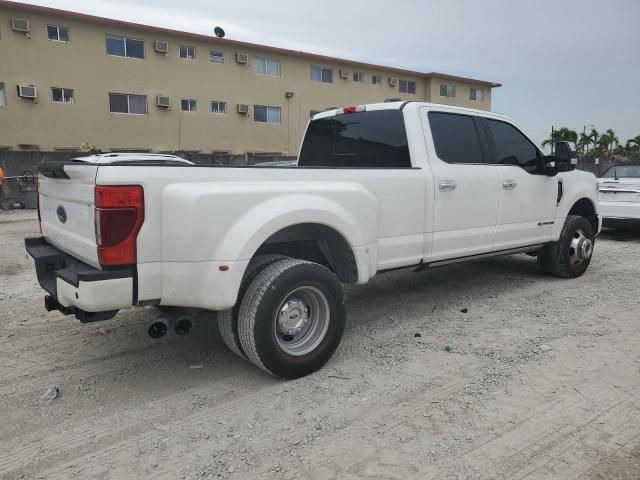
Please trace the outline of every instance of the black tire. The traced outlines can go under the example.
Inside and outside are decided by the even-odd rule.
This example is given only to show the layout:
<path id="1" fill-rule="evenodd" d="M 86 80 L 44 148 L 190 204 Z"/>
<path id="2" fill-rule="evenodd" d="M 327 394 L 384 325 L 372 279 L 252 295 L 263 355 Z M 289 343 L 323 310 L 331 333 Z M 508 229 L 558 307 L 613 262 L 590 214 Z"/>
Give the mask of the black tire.
<path id="1" fill-rule="evenodd" d="M 569 215 L 566 219 L 560 238 L 557 242 L 553 242 L 545 246 L 538 257 L 538 266 L 540 270 L 546 271 L 560 277 L 567 278 L 575 278 L 581 276 L 587 269 L 590 263 L 595 238 L 591 224 L 587 219 L 581 216 L 573 215 Z M 585 240 L 590 242 L 589 255 L 583 255 L 583 246 Z"/>
<path id="2" fill-rule="evenodd" d="M 263 269 L 274 263 L 289 258 L 285 256 L 273 254 L 266 254 L 255 257 L 248 265 L 239 289 L 238 298 L 233 308 L 224 311 L 218 312 L 218 329 L 222 339 L 226 346 L 236 355 L 246 360 L 247 358 L 243 351 L 238 334 L 238 315 L 241 302 L 248 287 Z"/>
<path id="3" fill-rule="evenodd" d="M 346 318 L 344 292 L 341 283 L 333 272 L 321 265 L 303 260 L 287 259 L 271 265 L 263 270 L 250 285 L 241 303 L 238 323 L 240 339 L 243 350 L 250 361 L 270 374 L 289 379 L 303 377 L 321 368 L 333 355 L 343 335 Z M 310 316 L 309 333 L 322 316 L 326 331 L 316 336 L 316 343 L 309 345 L 310 351 L 291 354 L 281 345 L 285 336 L 277 330 L 276 319 L 280 320 L 284 302 L 289 299 L 288 303 L 302 303 L 291 293 L 311 290 L 323 300 L 324 309 L 317 308 L 317 312 L 312 312 L 310 308 L 305 311 Z M 306 334 L 300 334 L 303 339 Z"/>

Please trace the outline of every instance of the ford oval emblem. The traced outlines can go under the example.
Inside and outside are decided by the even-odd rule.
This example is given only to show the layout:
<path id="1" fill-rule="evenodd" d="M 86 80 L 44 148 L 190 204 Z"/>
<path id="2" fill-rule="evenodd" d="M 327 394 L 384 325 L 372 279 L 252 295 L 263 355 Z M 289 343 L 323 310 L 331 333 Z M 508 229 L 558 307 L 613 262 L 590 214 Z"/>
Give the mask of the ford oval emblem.
<path id="1" fill-rule="evenodd" d="M 56 211 L 58 219 L 62 224 L 66 223 L 67 219 L 67 213 L 63 206 L 59 206 Z"/>

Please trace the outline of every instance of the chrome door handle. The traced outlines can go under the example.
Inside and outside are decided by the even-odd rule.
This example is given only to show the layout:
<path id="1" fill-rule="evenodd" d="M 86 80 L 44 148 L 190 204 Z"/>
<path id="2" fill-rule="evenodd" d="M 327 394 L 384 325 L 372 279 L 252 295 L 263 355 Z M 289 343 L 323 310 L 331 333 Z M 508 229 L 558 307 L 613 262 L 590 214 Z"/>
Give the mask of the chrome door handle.
<path id="1" fill-rule="evenodd" d="M 502 182 L 503 189 L 508 190 L 512 190 L 516 188 L 518 183 L 512 180 L 506 180 Z"/>
<path id="2" fill-rule="evenodd" d="M 441 180 L 439 183 L 439 190 L 442 191 L 452 191 L 456 189 L 457 185 L 457 183 L 453 180 Z"/>

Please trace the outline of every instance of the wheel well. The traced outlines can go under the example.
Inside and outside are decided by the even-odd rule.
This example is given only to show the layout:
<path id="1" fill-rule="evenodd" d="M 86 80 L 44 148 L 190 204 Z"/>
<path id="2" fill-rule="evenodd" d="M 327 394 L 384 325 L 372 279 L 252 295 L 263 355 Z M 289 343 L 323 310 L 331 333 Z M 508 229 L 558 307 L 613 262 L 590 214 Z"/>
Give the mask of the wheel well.
<path id="1" fill-rule="evenodd" d="M 267 239 L 256 252 L 254 256 L 267 253 L 284 255 L 294 258 L 306 260 L 321 264 L 333 271 L 343 283 L 356 283 L 358 276 L 357 266 L 354 253 L 349 244 L 341 234 L 332 228 L 324 225 L 308 223 L 291 226 L 277 232 Z"/>
<path id="2" fill-rule="evenodd" d="M 569 215 L 576 215 L 581 216 L 587 219 L 590 223 L 593 229 L 593 233 L 597 232 L 598 226 L 598 220 L 597 216 L 595 212 L 595 208 L 593 204 L 589 198 L 583 198 L 574 203 L 568 214 Z"/>

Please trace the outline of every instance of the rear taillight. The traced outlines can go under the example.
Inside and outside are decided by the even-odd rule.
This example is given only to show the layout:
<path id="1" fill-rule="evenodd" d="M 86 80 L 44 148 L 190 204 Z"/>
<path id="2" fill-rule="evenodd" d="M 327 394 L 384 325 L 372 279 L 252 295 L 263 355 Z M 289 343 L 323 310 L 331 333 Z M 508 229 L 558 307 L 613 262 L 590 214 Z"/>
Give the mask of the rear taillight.
<path id="1" fill-rule="evenodd" d="M 144 221 L 144 196 L 143 187 L 136 185 L 128 186 L 95 186 L 95 224 L 99 263 L 104 266 L 129 265 L 136 263 L 136 242 L 138 233 Z"/>

